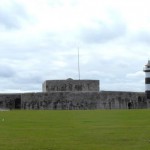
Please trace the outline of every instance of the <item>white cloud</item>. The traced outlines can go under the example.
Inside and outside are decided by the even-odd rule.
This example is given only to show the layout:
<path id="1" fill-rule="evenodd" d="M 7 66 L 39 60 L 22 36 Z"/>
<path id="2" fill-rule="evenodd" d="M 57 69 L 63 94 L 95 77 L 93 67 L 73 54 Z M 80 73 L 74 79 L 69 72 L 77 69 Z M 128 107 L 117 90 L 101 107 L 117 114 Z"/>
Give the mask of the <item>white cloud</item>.
<path id="1" fill-rule="evenodd" d="M 144 73 L 142 71 L 138 71 L 134 73 L 130 73 L 126 75 L 128 78 L 139 78 L 140 77 L 144 78 Z"/>
<path id="2" fill-rule="evenodd" d="M 138 1 L 132 0 L 107 0 L 103 1 L 99 0 L 92 0 L 88 1 L 82 0 L 28 0 L 2 0 L 0 3 L 0 59 L 1 59 L 0 66 L 0 91 L 5 92 L 12 91 L 41 91 L 41 85 L 44 80 L 51 79 L 64 79 L 71 78 L 78 79 L 77 48 L 80 47 L 80 57 L 81 79 L 98 79 L 101 83 L 101 90 L 113 90 L 144 91 L 144 73 L 142 73 L 143 67 L 150 55 L 149 46 L 150 21 L 149 0 Z"/>

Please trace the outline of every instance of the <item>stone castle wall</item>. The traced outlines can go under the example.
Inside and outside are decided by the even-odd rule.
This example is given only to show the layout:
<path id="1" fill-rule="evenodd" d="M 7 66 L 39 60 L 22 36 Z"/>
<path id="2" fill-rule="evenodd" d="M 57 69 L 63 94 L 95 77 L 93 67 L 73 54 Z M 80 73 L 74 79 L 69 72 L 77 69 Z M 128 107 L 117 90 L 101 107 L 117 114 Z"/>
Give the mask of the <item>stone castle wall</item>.
<path id="1" fill-rule="evenodd" d="M 63 109 L 61 110 L 68 109 L 74 110 L 83 109 L 129 109 L 129 107 L 132 109 L 147 108 L 148 104 L 145 98 L 145 94 L 143 93 L 129 92 L 110 92 L 104 91 L 106 92 L 59 92 L 39 93 L 30 93 L 22 94 L 22 109 Z"/>
<path id="2" fill-rule="evenodd" d="M 0 109 L 20 109 L 21 107 L 21 94 L 0 94 Z"/>
<path id="3" fill-rule="evenodd" d="M 43 83 L 43 91 L 45 92 L 31 93 L 9 94 L 0 94 L 0 109 L 40 109 L 55 110 L 59 109 L 64 110 L 94 109 L 133 109 L 146 108 L 150 108 L 150 100 L 146 99 L 145 94 L 146 93 L 135 92 L 103 91 L 99 91 L 99 81 L 97 80 L 74 80 L 70 79 L 68 80 L 48 80 Z"/>
<path id="4" fill-rule="evenodd" d="M 104 91 L 100 92 L 43 92 L 33 93 L 13 94 L 0 94 L 0 109 L 52 109 L 63 109 L 61 110 L 68 109 L 76 110 L 81 109 L 128 109 L 131 103 L 130 108 L 134 109 L 145 108 L 150 108 L 150 101 L 146 100 L 145 95 L 145 93 L 133 92 L 119 92 Z"/>
<path id="5" fill-rule="evenodd" d="M 103 108 L 108 109 L 129 109 L 129 107 L 132 109 L 144 108 L 148 108 L 148 104 L 146 99 L 145 97 L 145 93 L 143 92 L 123 92 L 117 91 L 119 92 L 115 91 L 104 91 L 100 92 L 101 94 L 100 101 L 98 101 L 98 105 L 97 103 L 99 109 Z"/>
<path id="6" fill-rule="evenodd" d="M 33 93 L 23 94 L 22 97 L 22 108 L 25 109 L 62 109 L 96 109 L 97 99 L 98 97 L 99 99 L 99 92 L 79 92 L 80 93 L 74 92 L 51 92 L 49 93 Z"/>

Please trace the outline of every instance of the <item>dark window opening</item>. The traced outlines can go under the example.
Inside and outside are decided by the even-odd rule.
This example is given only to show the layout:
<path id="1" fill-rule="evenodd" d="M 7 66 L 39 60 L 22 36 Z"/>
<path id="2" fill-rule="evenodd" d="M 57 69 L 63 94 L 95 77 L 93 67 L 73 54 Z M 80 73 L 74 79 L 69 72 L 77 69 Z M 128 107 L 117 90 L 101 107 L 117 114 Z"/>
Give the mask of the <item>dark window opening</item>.
<path id="1" fill-rule="evenodd" d="M 146 91 L 146 95 L 147 99 L 150 99 L 150 91 Z"/>
<path id="2" fill-rule="evenodd" d="M 150 78 L 145 78 L 145 83 L 148 84 L 150 83 Z"/>
<path id="3" fill-rule="evenodd" d="M 16 98 L 15 101 L 15 109 L 21 109 L 21 99 L 20 98 Z"/>
<path id="4" fill-rule="evenodd" d="M 147 94 L 147 99 L 150 99 L 150 94 Z"/>

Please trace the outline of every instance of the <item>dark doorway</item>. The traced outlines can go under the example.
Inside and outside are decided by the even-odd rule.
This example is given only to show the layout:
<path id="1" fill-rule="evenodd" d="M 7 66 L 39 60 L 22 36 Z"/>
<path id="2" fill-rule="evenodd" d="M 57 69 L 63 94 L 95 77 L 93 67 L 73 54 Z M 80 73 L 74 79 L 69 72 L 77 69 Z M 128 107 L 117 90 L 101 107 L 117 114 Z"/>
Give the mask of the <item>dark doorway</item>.
<path id="1" fill-rule="evenodd" d="M 128 109 L 132 109 L 133 107 L 133 102 L 128 102 Z"/>
<path id="2" fill-rule="evenodd" d="M 21 99 L 20 98 L 16 98 L 15 101 L 15 109 L 21 109 Z"/>

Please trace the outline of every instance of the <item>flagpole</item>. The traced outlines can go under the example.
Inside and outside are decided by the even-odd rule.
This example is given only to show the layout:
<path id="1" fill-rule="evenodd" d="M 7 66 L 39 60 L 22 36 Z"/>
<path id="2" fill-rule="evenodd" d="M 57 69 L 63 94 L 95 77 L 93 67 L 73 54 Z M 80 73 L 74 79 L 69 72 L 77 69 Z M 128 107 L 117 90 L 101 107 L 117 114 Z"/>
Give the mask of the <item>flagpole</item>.
<path id="1" fill-rule="evenodd" d="M 79 55 L 80 57 L 79 52 L 79 46 L 78 49 L 78 71 L 79 81 L 80 79 L 80 58 Z"/>

